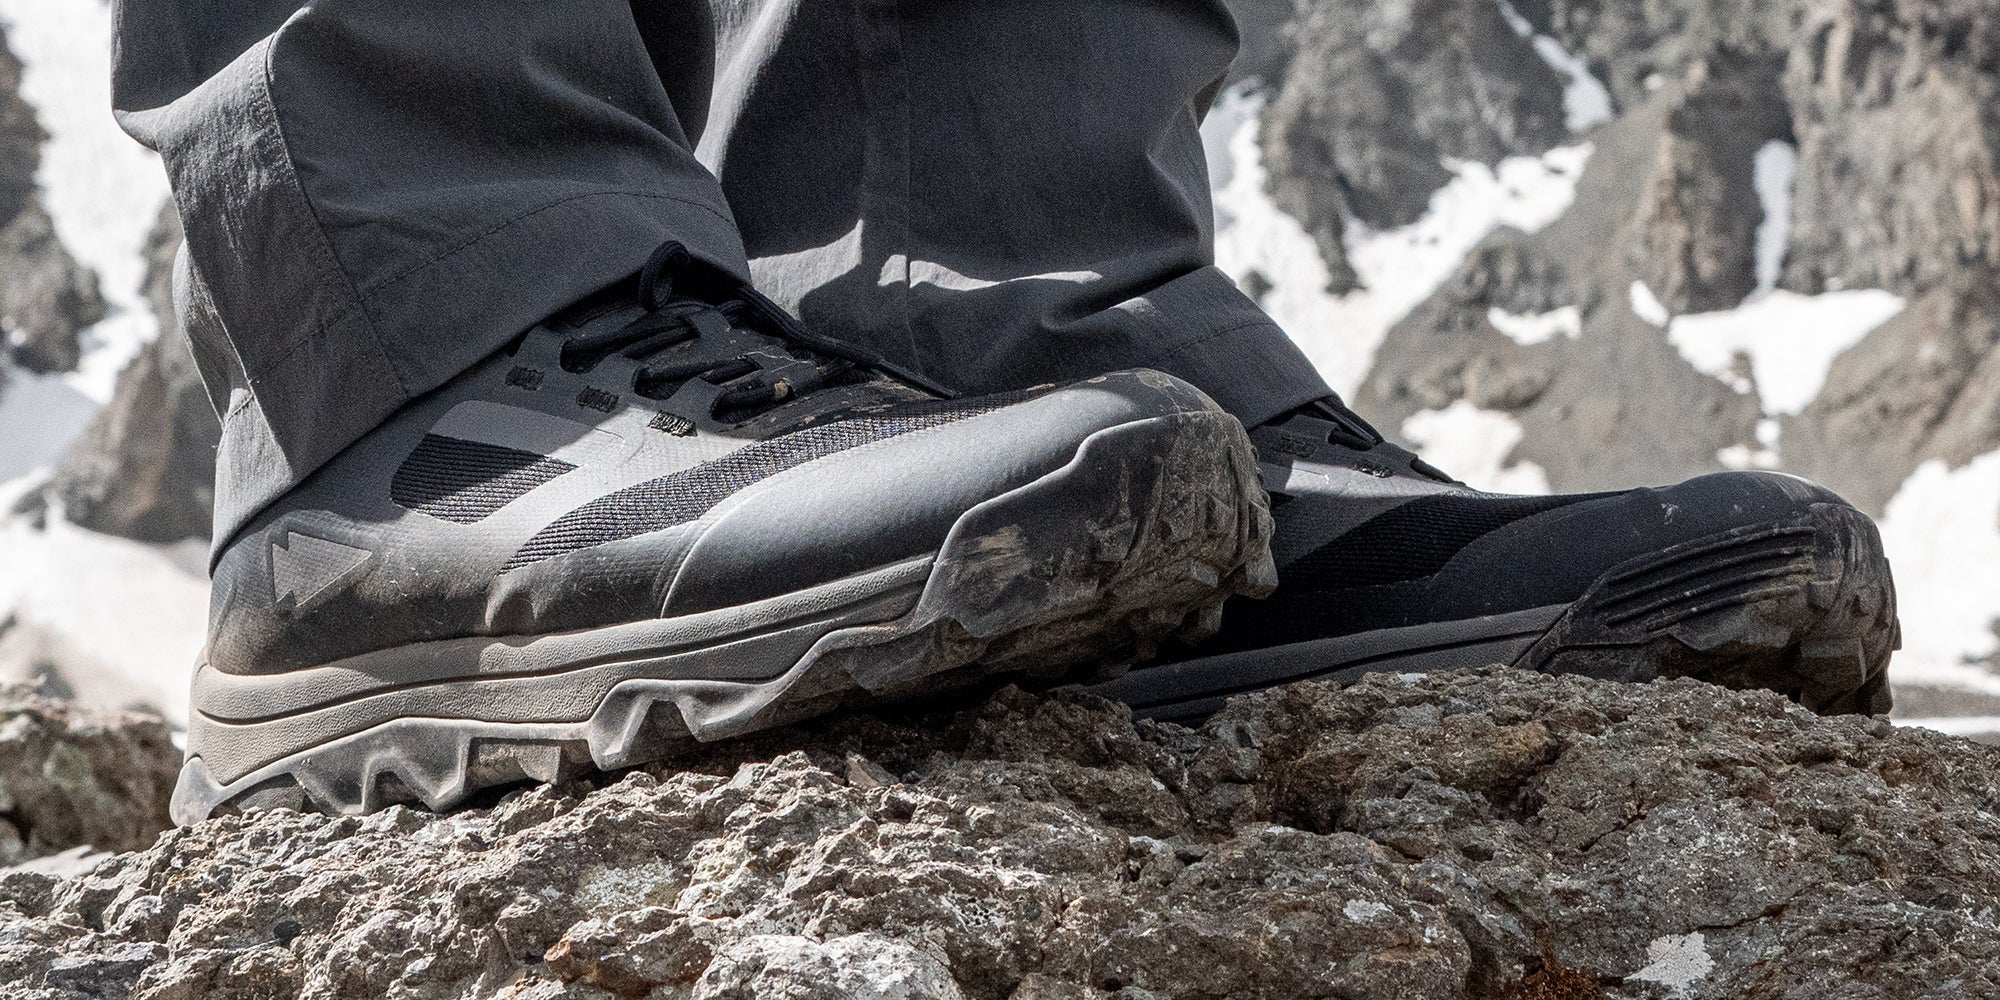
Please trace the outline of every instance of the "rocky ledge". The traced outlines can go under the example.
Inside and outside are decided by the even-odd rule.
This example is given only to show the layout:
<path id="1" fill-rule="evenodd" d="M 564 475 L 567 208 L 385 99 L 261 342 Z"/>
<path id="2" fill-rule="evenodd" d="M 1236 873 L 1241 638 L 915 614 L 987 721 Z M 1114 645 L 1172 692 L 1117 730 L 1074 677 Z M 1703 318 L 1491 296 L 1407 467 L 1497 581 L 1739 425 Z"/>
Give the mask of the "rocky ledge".
<path id="1" fill-rule="evenodd" d="M 144 849 L 168 823 L 168 803 L 178 770 L 179 751 L 172 745 L 166 724 L 156 716 L 125 712 L 89 711 L 25 686 L 0 684 L 0 868 L 28 862 L 56 872 L 95 852 Z M 0 928 L 12 916 L 0 903 Z M 0 635 L 12 623 L 0 619 Z M 4 947 L 5 931 L 0 929 L 0 947 Z M 0 983 L 12 981 L 0 972 Z"/>
<path id="2" fill-rule="evenodd" d="M 647 770 L 588 784 L 518 791 L 485 808 L 443 818 L 397 808 L 363 819 L 279 812 L 211 820 L 66 880 L 20 870 L 0 876 L 0 979 L 14 998 L 739 998 L 1362 998 L 1967 997 L 2000 995 L 2000 750 L 1863 718 L 1819 719 L 1773 696 L 1678 682 L 1633 686 L 1492 670 L 1428 677 L 1379 677 L 1345 691 L 1312 684 L 1241 699 L 1201 731 L 1139 723 L 1105 701 L 1013 691 L 923 717 L 854 716 L 721 749 L 689 771 Z"/>

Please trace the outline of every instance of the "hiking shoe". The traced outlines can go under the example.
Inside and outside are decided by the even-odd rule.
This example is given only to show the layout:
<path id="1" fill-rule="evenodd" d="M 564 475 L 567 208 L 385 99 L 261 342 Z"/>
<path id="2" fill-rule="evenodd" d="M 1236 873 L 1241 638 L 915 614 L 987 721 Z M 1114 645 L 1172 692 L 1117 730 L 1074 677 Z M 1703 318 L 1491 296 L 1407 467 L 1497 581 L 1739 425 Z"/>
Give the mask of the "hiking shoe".
<path id="1" fill-rule="evenodd" d="M 1588 495 L 1504 496 L 1469 489 L 1384 439 L 1337 400 L 1327 400 L 1252 431 L 1263 482 L 1272 495 L 1280 589 L 1270 600 L 1231 602 L 1222 634 L 1176 661 L 1093 688 L 1149 717 L 1191 722 L 1214 712 L 1229 695 L 1313 677 L 1349 682 L 1368 672 L 1420 672 L 1494 663 L 1628 681 L 1690 676 L 1739 688 L 1772 688 L 1821 713 L 1883 713 L 1891 707 L 1886 664 L 1900 642 L 1892 580 L 1876 528 L 1869 518 L 1823 487 L 1780 473 L 1736 472 L 1707 475 L 1673 486 Z"/>
<path id="2" fill-rule="evenodd" d="M 1194 387 L 1154 371 L 1125 371 L 1062 387 L 954 400 L 808 333 L 764 298 L 700 268 L 669 244 L 637 279 L 524 334 L 515 345 L 402 410 L 266 510 L 223 550 L 215 567 L 210 640 L 194 681 L 186 763 L 172 803 L 176 820 L 192 823 L 220 807 L 285 806 L 354 814 L 402 801 L 445 810 L 482 788 L 658 760 L 687 745 L 760 730 L 861 700 L 921 696 L 1004 670 L 1059 676 L 1068 667 L 1130 658 L 1161 637 L 1213 633 L 1225 595 L 1270 591 L 1269 515 L 1243 428 Z"/>

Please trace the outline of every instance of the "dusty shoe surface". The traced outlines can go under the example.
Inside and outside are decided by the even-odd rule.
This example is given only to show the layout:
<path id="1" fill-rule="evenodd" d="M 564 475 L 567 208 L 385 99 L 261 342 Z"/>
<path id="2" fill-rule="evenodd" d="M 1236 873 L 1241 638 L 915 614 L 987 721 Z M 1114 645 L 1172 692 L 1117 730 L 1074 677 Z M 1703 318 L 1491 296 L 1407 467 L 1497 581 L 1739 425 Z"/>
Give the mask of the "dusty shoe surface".
<path id="1" fill-rule="evenodd" d="M 224 548 L 216 564 L 210 642 L 194 683 L 188 753 L 173 807 L 184 823 L 224 806 L 290 805 L 353 813 L 405 801 L 446 809 L 483 787 L 664 758 L 689 741 L 720 739 L 820 713 L 852 699 L 917 697 L 999 671 L 1045 671 L 1123 660 L 1162 636 L 1212 633 L 1227 594 L 1270 590 L 1269 515 L 1242 427 L 1193 387 L 1155 371 L 1119 372 L 1068 386 L 949 400 L 811 336 L 754 291 L 691 285 L 689 264 L 665 250 L 636 282 L 569 311 L 395 416 L 265 511 Z"/>
<path id="2" fill-rule="evenodd" d="M 1470 490 L 1391 444 L 1333 399 L 1251 432 L 1277 525 L 1273 546 L 1282 585 L 1270 600 L 1231 602 L 1222 633 L 1170 664 L 1095 687 L 1151 717 L 1192 720 L 1213 712 L 1231 694 L 1311 677 L 1351 680 L 1367 672 L 1418 672 L 1499 662 L 1542 671 L 1641 681 L 1664 676 L 1692 676 L 1736 687 L 1775 689 L 1822 713 L 1881 713 L 1891 707 L 1885 669 L 1900 640 L 1890 571 L 1874 523 L 1835 494 L 1803 479 L 1774 473 L 1736 472 L 1702 476 L 1674 486 L 1585 495 L 1506 496 Z"/>

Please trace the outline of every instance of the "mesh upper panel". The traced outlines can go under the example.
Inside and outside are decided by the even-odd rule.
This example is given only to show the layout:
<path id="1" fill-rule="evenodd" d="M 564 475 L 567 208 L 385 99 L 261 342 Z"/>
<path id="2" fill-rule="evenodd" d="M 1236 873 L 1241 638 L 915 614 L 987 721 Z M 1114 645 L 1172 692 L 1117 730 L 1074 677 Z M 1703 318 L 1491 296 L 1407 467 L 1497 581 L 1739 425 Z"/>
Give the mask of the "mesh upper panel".
<path id="1" fill-rule="evenodd" d="M 466 525 L 480 521 L 533 489 L 577 468 L 570 463 L 529 452 L 428 433 L 399 467 L 391 481 L 391 498 L 401 507 Z"/>
<path id="2" fill-rule="evenodd" d="M 1421 498 L 1375 517 L 1292 563 L 1282 571 L 1286 587 L 1317 591 L 1333 591 L 1420 579 L 1438 572 L 1464 548 L 1488 534 L 1518 520 L 1580 502 L 1613 495 L 1609 493 L 1527 497 L 1485 497 L 1442 494 Z"/>
<path id="3" fill-rule="evenodd" d="M 1027 392 L 967 399 L 916 403 L 878 414 L 854 417 L 818 425 L 746 446 L 730 454 L 675 473 L 606 494 L 562 516 L 539 532 L 511 557 L 502 572 L 584 548 L 628 538 L 695 520 L 735 493 L 755 483 L 806 463 L 877 441 L 962 420 L 1008 406 L 1029 397 Z"/>

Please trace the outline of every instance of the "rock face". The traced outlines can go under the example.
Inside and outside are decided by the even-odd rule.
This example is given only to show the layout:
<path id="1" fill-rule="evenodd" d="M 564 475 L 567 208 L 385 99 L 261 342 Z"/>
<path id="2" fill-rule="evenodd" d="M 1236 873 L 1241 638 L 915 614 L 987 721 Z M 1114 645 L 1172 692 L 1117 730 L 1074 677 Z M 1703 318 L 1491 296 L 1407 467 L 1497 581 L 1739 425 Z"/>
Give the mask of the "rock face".
<path id="1" fill-rule="evenodd" d="M 606 998 L 1369 998 L 1968 997 L 2000 994 L 2000 938 L 1989 912 L 2000 891 L 2000 750 L 1863 718 L 1819 719 L 1775 697 L 1677 681 L 1641 687 L 1493 670 L 1420 678 L 1378 677 L 1346 691 L 1310 684 L 1240 699 L 1200 732 L 1139 724 L 1101 700 L 1003 691 L 977 707 L 920 719 L 854 716 L 721 749 L 690 772 L 643 771 L 603 783 L 517 792 L 489 808 L 442 819 L 401 809 L 345 820 L 278 812 L 210 820 L 71 880 L 0 874 L 0 977 L 22 998 L 418 997 Z"/>
<path id="2" fill-rule="evenodd" d="M 177 320 L 172 300 L 172 269 L 182 232 L 172 204 L 162 211 L 149 240 L 147 297 L 161 325 L 161 335 L 141 351 L 119 376 L 111 399 L 58 464 L 47 493 L 60 502 L 67 520 L 93 530 L 149 542 L 170 542 L 207 536 L 211 523 L 216 450 L 221 428 Z"/>
<path id="3" fill-rule="evenodd" d="M 2000 11 L 1963 0 L 1789 0 L 1779 3 L 1697 0 L 1518 0 L 1508 24 L 1496 0 L 1300 0 L 1275 44 L 1252 44 L 1268 94 L 1260 137 L 1272 201 L 1298 219 L 1321 247 L 1338 293 L 1358 287 L 1343 244 L 1356 221 L 1376 230 L 1408 222 L 1449 177 L 1439 157 L 1486 162 L 1588 140 L 1595 147 L 1572 209 L 1542 233 L 1497 232 L 1389 334 L 1355 402 L 1392 432 L 1413 414 L 1461 400 L 1517 418 L 1527 435 L 1515 457 L 1541 464 L 1557 491 L 1671 480 L 1721 468 L 1728 453 L 1821 479 L 1877 514 L 1917 464 L 1936 457 L 1957 464 L 2000 447 L 2000 334 L 1991 291 L 2000 281 L 2000 75 Z M 1768 286 L 1803 295 L 1878 288 L 1905 298 L 1908 307 L 1839 359 L 1808 406 L 1764 406 L 1746 372 L 1698 371 L 1671 347 L 1666 329 L 1636 317 L 1627 289 L 1642 281 L 1671 315 L 1731 310 Z M 1564 128 L 1564 81 L 1537 53 L 1572 57 L 1608 91 L 1614 119 L 1576 133 Z M 1488 312 L 1578 308 L 1582 327 L 1577 341 L 1519 345 L 1499 334 Z M 1784 219 L 1764 220 L 1759 182 L 1790 191 Z M 1756 242 L 1766 221 L 1777 221 L 1781 256 L 1759 264 Z M 1760 181 L 1758 155 L 1774 142 L 1796 155 Z M 1246 26 L 1271 22 L 1270 5 L 1241 2 Z"/>
<path id="4" fill-rule="evenodd" d="M 143 849 L 167 823 L 167 805 L 177 773 L 178 752 L 172 745 L 165 724 L 156 717 L 116 712 L 89 712 L 18 686 L 0 686 L 0 868 L 79 847 L 116 851 Z"/>
<path id="5" fill-rule="evenodd" d="M 1407 224 L 1422 215 L 1432 193 L 1449 179 L 1444 158 L 1488 161 L 1549 148 L 1564 135 L 1563 84 L 1507 22 L 1497 3 L 1455 0 L 1330 0 L 1300 5 L 1294 23 L 1279 30 L 1295 51 L 1281 70 L 1268 42 L 1255 36 L 1247 46 L 1250 58 L 1283 80 L 1266 118 L 1263 144 L 1273 200 L 1313 235 L 1334 276 L 1333 292 L 1352 290 L 1357 279 L 1345 262 L 1343 236 L 1347 218 L 1381 229 Z M 1269 31 L 1268 5 L 1244 4 L 1243 20 L 1254 29 Z"/>
<path id="6" fill-rule="evenodd" d="M 35 174 L 45 136 L 31 108 L 18 94 L 23 64 L 0 42 L 0 327 L 5 327 L 5 356 L 23 369 L 41 373 L 74 370 L 80 358 L 79 333 L 106 314 L 94 274 L 74 261 L 57 241 L 52 225 L 36 194 Z"/>

